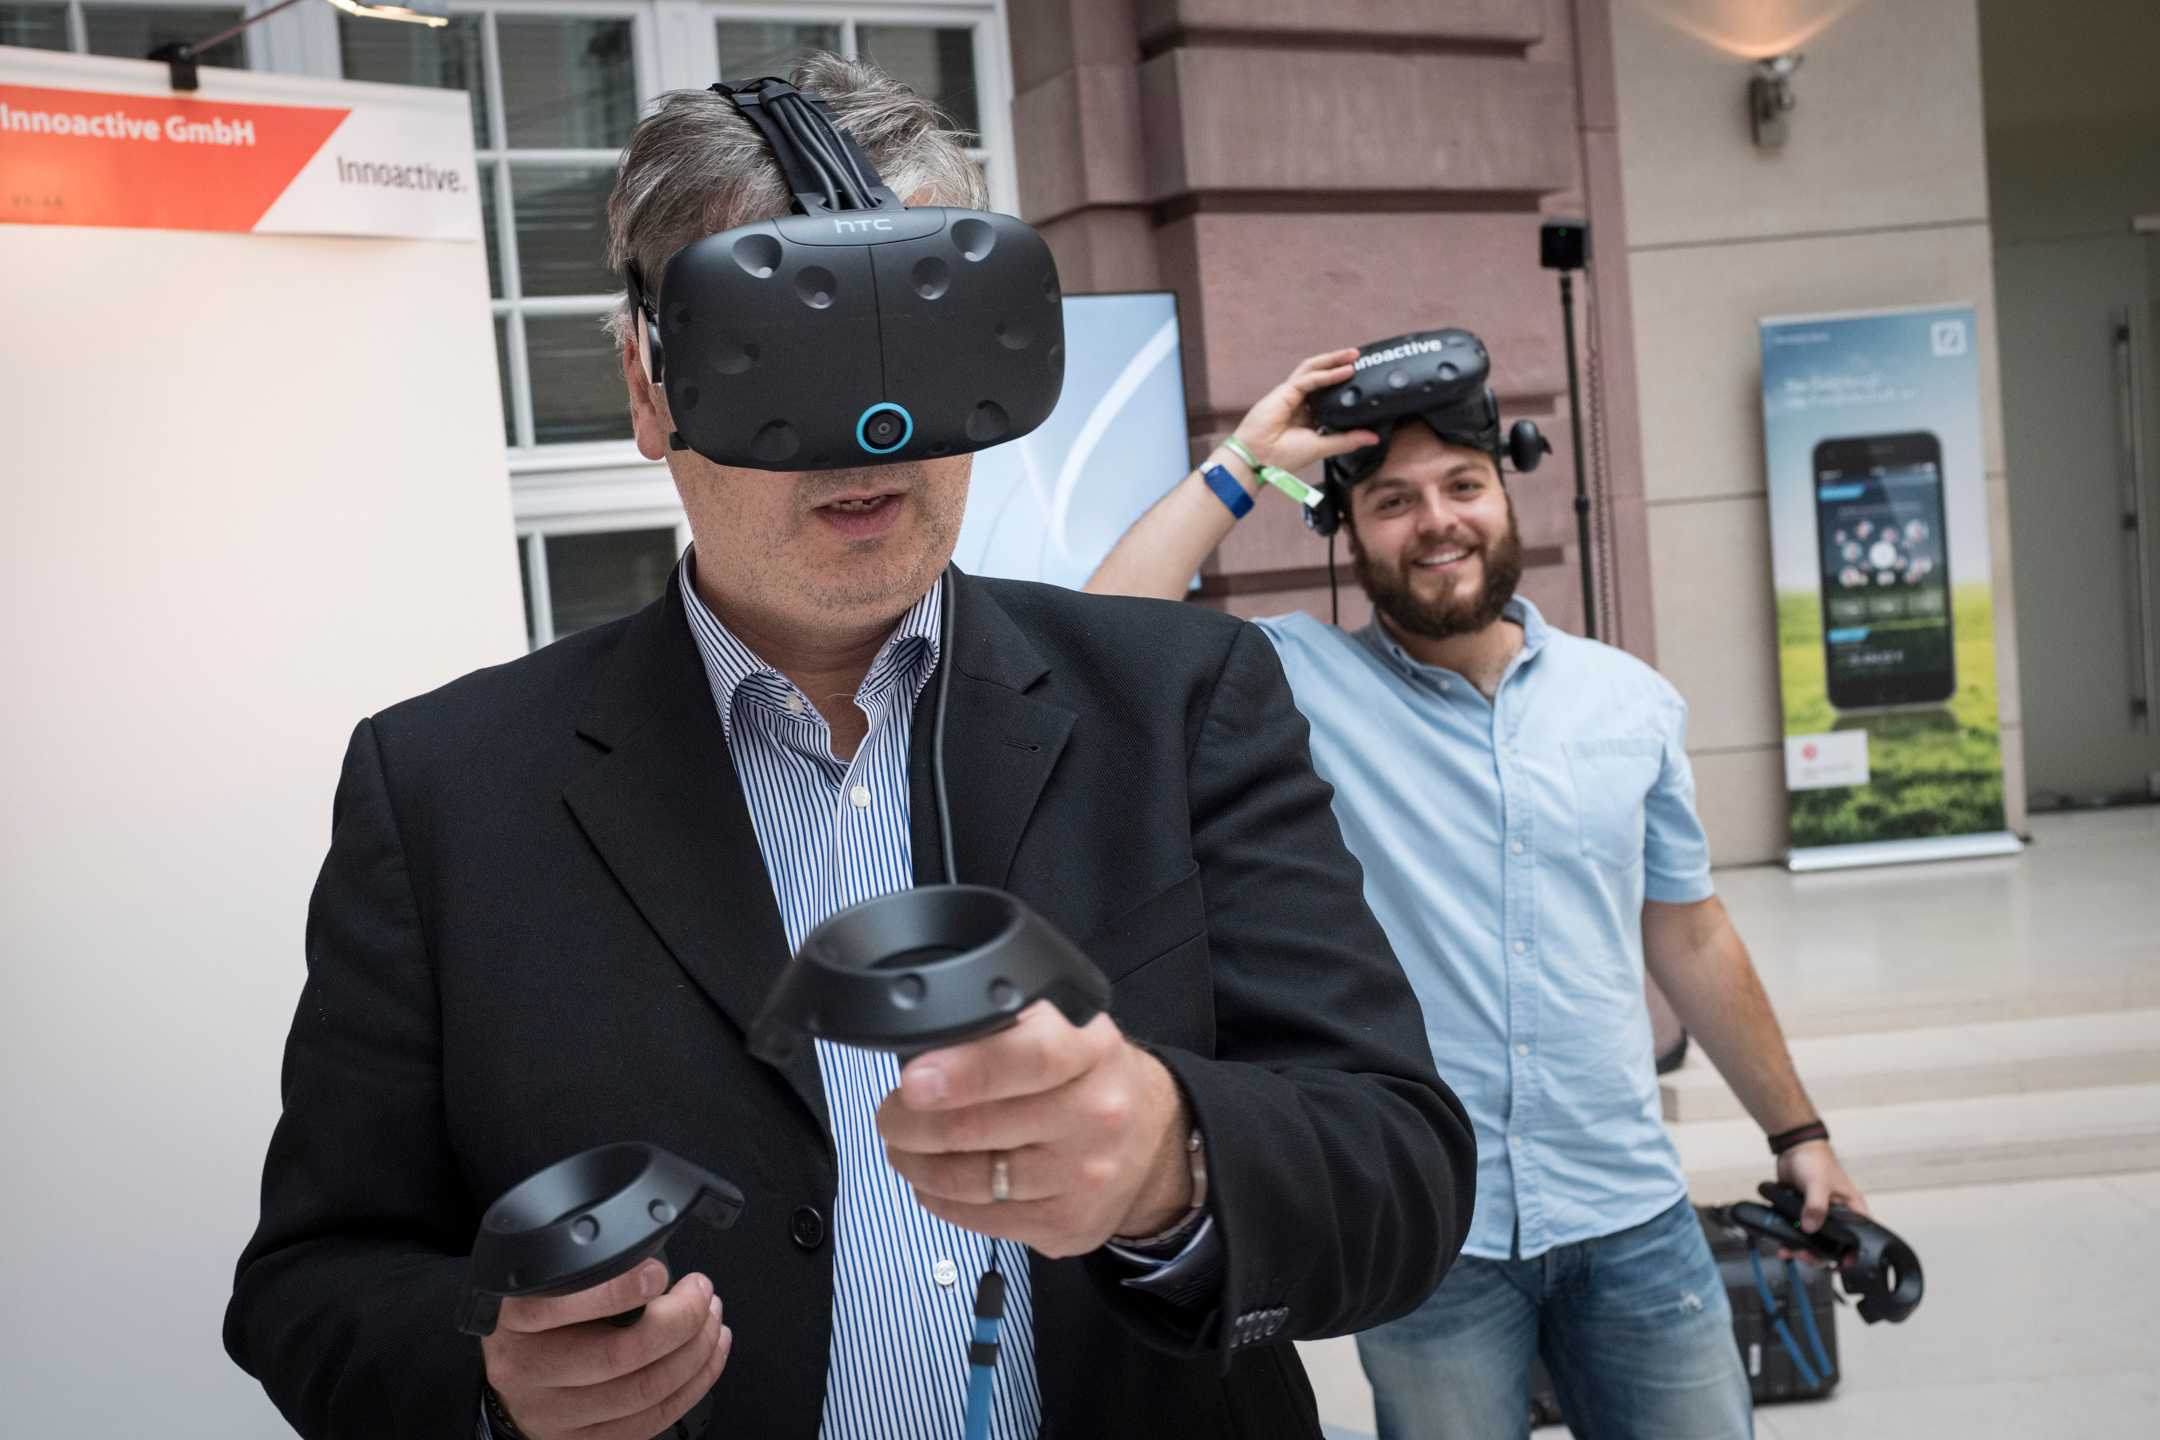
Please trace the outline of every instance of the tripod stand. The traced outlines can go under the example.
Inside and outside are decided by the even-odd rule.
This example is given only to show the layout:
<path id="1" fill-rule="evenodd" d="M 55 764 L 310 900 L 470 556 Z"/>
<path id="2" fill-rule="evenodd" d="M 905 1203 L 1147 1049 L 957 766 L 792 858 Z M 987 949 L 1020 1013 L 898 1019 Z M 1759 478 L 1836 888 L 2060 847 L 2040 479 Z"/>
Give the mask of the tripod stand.
<path id="1" fill-rule="evenodd" d="M 1583 600 L 1584 635 L 1588 638 L 1597 639 L 1596 592 L 1582 420 L 1578 361 L 1574 319 L 1573 272 L 1586 266 L 1589 232 L 1584 222 L 1554 220 L 1543 223 L 1540 236 L 1541 266 L 1560 271 L 1560 291 L 1570 407 L 1570 428 L 1575 487 L 1574 499 Z"/>

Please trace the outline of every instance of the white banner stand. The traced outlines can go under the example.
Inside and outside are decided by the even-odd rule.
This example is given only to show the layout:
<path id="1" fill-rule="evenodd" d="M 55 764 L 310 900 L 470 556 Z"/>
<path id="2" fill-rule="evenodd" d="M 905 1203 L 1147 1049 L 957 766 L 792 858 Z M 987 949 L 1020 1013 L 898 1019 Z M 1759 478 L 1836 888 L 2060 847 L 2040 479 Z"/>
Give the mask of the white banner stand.
<path id="1" fill-rule="evenodd" d="M 235 1258 L 254 1226 L 263 1149 L 277 1115 L 280 1050 L 303 979 L 304 906 L 329 835 L 331 797 L 349 732 L 360 717 L 525 648 L 485 259 L 475 191 L 447 191 L 440 174 L 473 161 L 463 94 L 203 69 L 199 97 L 172 97 L 163 65 L 0 48 L 0 374 L 0 463 L 8 499 L 0 530 L 0 757 L 0 1230 L 14 1238 L 0 1295 L 0 1428 L 19 1436 L 155 1434 L 175 1440 L 268 1440 L 291 1431 L 219 1343 Z M 51 132 L 12 128 L 12 112 L 103 119 L 97 141 L 167 157 L 218 143 L 215 122 L 278 104 L 365 116 L 346 163 L 414 164 L 430 203 L 387 208 L 317 186 L 315 209 L 275 234 L 62 224 L 4 209 L 82 180 L 52 173 Z M 24 89 L 109 95 L 100 106 L 24 98 Z M 177 116 L 209 139 L 139 138 Z M 362 178 L 400 204 L 416 195 L 378 171 Z M 352 238 L 372 230 L 463 239 Z"/>

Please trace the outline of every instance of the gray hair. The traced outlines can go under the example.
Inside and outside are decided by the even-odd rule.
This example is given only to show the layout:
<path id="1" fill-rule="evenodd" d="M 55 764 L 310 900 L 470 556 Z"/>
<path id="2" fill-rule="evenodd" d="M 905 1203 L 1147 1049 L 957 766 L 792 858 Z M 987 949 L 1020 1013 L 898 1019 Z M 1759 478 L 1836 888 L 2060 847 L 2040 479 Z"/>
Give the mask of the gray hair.
<path id="1" fill-rule="evenodd" d="M 665 262 L 681 247 L 705 235 L 790 212 L 793 201 L 768 143 L 726 98 L 708 90 L 677 90 L 661 95 L 631 135 L 607 208 L 607 264 L 618 274 L 633 264 L 646 286 L 657 288 Z M 866 62 L 815 52 L 799 62 L 787 78 L 793 85 L 822 95 L 901 201 L 979 209 L 987 207 L 987 188 L 979 167 L 963 152 L 962 137 L 935 104 Z M 629 328 L 627 296 L 603 321 L 619 348 Z"/>

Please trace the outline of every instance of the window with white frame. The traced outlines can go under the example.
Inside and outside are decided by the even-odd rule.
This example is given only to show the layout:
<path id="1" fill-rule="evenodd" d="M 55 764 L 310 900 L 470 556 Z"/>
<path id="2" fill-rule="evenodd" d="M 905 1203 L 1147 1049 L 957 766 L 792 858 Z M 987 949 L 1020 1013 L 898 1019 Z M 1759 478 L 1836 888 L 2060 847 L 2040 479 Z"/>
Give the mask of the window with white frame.
<path id="1" fill-rule="evenodd" d="M 98 0 L 0 0 L 0 44 L 135 59 L 144 58 L 152 49 L 170 43 L 200 41 L 241 23 L 244 6 L 136 0 L 113 4 Z M 244 31 L 200 53 L 201 64 L 231 68 L 249 68 L 249 41 Z"/>
<path id="2" fill-rule="evenodd" d="M 661 91 L 783 72 L 814 49 L 864 56 L 939 103 L 966 132 L 1000 209 L 1014 206 L 1002 4 L 745 4 L 608 3 L 604 0 L 453 0 L 452 24 L 435 30 L 339 16 L 340 53 L 346 78 L 466 89 L 472 95 L 502 391 L 530 639 L 536 646 L 636 608 L 656 595 L 667 571 L 654 560 L 666 548 L 670 564 L 687 536 L 666 470 L 635 452 L 619 363 L 599 322 L 619 297 L 619 279 L 604 267 L 605 203 L 627 135 L 643 105 Z"/>

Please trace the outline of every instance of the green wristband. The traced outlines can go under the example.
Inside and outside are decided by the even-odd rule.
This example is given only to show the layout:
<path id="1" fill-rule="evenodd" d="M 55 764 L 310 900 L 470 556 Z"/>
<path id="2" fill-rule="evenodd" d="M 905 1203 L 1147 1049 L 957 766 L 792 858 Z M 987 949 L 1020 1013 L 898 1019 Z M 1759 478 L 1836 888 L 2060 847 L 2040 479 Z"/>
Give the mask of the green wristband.
<path id="1" fill-rule="evenodd" d="M 1315 507 L 1322 497 L 1320 491 L 1307 485 L 1289 472 L 1261 463 L 1234 434 L 1223 440 L 1223 446 L 1244 463 L 1263 481 L 1276 487 L 1307 508 Z"/>

